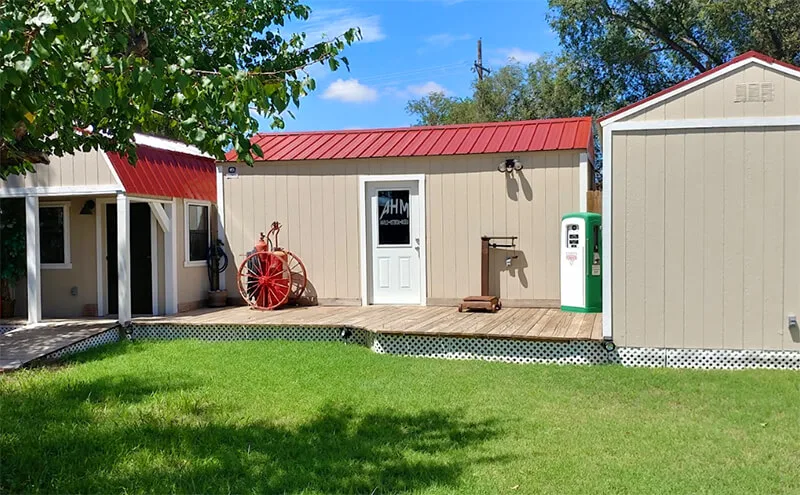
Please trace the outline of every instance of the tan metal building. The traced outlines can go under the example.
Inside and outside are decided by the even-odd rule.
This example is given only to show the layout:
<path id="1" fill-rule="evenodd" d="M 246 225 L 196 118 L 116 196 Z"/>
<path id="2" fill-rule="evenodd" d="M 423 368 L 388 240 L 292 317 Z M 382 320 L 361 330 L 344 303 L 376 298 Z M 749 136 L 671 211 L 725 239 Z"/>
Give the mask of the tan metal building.
<path id="1" fill-rule="evenodd" d="M 215 204 L 217 197 L 215 160 L 201 155 L 198 150 L 180 143 L 150 136 L 137 135 L 139 161 L 135 167 L 130 166 L 124 157 L 100 151 L 80 152 L 62 157 L 51 157 L 50 165 L 36 165 L 36 172 L 0 181 L 0 199 L 15 199 L 25 204 L 27 275 L 17 285 L 15 311 L 18 316 L 26 316 L 30 324 L 48 318 L 117 315 L 121 323 L 129 322 L 133 314 L 170 314 L 199 307 L 206 302 L 209 285 L 205 259 L 212 234 L 216 227 Z"/>
<path id="2" fill-rule="evenodd" d="M 491 250 L 489 277 L 490 292 L 502 297 L 506 306 L 557 306 L 559 302 L 559 232 L 561 215 L 585 209 L 594 153 L 590 118 L 564 119 L 454 126 L 297 133 L 264 133 L 253 137 L 265 154 L 251 167 L 231 162 L 224 179 L 224 233 L 237 267 L 273 220 L 284 224 L 279 244 L 302 257 L 310 280 L 307 290 L 322 304 L 405 304 L 454 305 L 465 296 L 481 294 L 481 236 L 516 236 L 515 247 Z M 236 272 L 228 269 L 227 288 L 236 288 Z"/>
<path id="3" fill-rule="evenodd" d="M 797 200 L 800 189 L 800 69 L 751 51 L 699 76 L 601 119 L 604 157 L 603 245 L 611 248 L 604 250 L 604 336 L 626 347 L 751 350 L 800 350 L 800 332 L 792 320 L 800 311 L 800 207 Z"/>

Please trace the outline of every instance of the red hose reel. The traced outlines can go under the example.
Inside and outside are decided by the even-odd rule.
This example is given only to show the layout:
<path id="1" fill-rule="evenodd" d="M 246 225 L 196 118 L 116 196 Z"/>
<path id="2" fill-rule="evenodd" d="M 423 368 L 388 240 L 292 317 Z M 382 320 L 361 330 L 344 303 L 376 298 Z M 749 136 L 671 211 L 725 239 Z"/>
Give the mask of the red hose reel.
<path id="1" fill-rule="evenodd" d="M 247 256 L 240 266 L 238 273 L 238 286 L 241 296 L 252 308 L 262 310 L 271 310 L 276 309 L 288 303 L 296 303 L 300 298 L 305 290 L 307 279 L 306 269 L 300 258 L 290 251 L 278 247 L 278 235 L 282 225 L 277 222 L 273 222 L 270 230 L 266 235 L 262 232 L 253 252 Z"/>

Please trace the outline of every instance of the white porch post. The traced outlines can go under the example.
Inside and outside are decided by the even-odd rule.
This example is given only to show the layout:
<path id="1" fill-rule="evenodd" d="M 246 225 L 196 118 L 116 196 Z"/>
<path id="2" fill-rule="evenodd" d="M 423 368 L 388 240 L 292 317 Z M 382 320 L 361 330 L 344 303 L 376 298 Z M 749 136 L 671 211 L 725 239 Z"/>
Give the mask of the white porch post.
<path id="1" fill-rule="evenodd" d="M 165 264 L 165 314 L 176 314 L 178 311 L 177 278 L 177 262 L 178 258 L 177 249 L 177 216 L 178 208 L 176 200 L 174 198 L 171 203 L 164 204 L 169 223 L 169 229 L 164 234 Z"/>
<path id="2" fill-rule="evenodd" d="M 225 249 L 227 250 L 227 239 L 225 235 L 225 219 L 224 196 L 223 166 L 217 166 L 216 175 L 217 203 L 217 215 L 218 219 L 217 226 L 217 238 L 223 241 L 226 245 Z M 218 289 L 222 290 L 226 290 L 226 272 L 219 273 L 219 285 Z M 217 249 L 215 245 L 213 249 Z M 232 255 L 230 259 L 234 259 Z"/>
<path id="3" fill-rule="evenodd" d="M 118 275 L 118 319 L 120 323 L 124 325 L 131 322 L 131 273 L 130 250 L 130 201 L 126 194 L 119 193 L 117 197 L 117 253 Z"/>
<path id="4" fill-rule="evenodd" d="M 40 252 L 39 248 L 40 240 L 39 217 L 39 201 L 37 196 L 25 196 L 26 220 L 26 250 L 27 272 L 27 298 L 28 324 L 35 324 L 41 322 L 42 317 L 41 304 L 41 273 Z"/>

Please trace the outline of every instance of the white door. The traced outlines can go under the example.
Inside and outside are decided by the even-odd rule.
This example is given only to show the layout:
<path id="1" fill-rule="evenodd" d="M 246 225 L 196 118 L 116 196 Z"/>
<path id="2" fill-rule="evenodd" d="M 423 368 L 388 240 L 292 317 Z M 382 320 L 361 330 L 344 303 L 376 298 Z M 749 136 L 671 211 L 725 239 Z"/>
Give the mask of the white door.
<path id="1" fill-rule="evenodd" d="M 418 181 L 394 181 L 390 182 L 367 182 L 367 196 L 368 254 L 371 270 L 369 281 L 370 296 L 369 301 L 373 304 L 421 304 L 420 271 L 420 230 L 421 226 Z"/>

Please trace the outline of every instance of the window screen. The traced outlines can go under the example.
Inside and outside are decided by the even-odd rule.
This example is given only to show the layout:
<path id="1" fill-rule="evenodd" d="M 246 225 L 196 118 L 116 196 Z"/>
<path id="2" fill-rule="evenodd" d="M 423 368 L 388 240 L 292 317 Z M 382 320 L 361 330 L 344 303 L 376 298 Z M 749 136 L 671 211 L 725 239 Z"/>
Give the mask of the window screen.
<path id="1" fill-rule="evenodd" d="M 65 209 L 61 206 L 53 207 L 41 207 L 39 211 L 40 229 L 40 262 L 43 264 L 61 264 L 65 263 L 65 238 L 64 215 Z"/>
<path id="2" fill-rule="evenodd" d="M 188 210 L 189 250 L 189 261 L 205 261 L 209 244 L 209 207 L 200 205 L 189 205 Z"/>
<path id="3" fill-rule="evenodd" d="M 410 225 L 409 190 L 382 190 L 378 192 L 378 204 L 377 208 L 378 226 L 378 245 L 406 245 L 410 244 Z"/>

